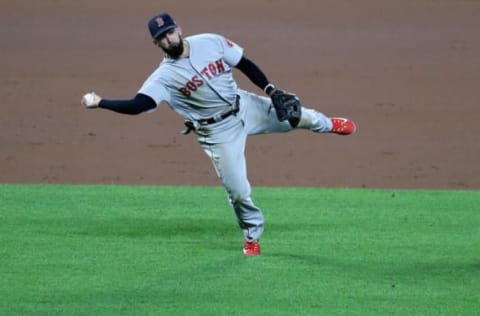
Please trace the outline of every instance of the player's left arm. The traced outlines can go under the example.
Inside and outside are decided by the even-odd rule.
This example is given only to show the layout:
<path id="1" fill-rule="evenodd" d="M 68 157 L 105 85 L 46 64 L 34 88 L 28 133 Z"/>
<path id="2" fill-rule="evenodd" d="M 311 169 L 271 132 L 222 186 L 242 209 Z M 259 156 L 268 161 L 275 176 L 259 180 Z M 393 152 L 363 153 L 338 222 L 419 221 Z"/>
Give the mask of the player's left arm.
<path id="1" fill-rule="evenodd" d="M 238 45 L 234 42 L 222 36 L 218 36 L 214 38 L 218 39 L 217 40 L 218 48 L 223 51 L 223 59 L 229 66 L 234 67 L 240 70 L 250 81 L 263 90 L 269 95 L 272 91 L 274 87 L 269 81 L 267 77 L 263 71 L 251 60 L 245 56 L 243 48 Z"/>
<path id="2" fill-rule="evenodd" d="M 263 71 L 253 62 L 243 55 L 241 59 L 235 67 L 239 69 L 244 74 L 257 86 L 262 89 L 265 93 L 271 97 L 272 103 L 275 108 L 277 116 L 280 121 L 288 120 L 292 127 L 296 127 L 300 121 L 301 115 L 301 104 L 299 99 L 294 95 L 278 89 L 271 83 L 269 81 Z"/>
<path id="3" fill-rule="evenodd" d="M 265 90 L 269 85 L 273 86 L 269 81 L 264 72 L 252 61 L 243 55 L 239 62 L 235 67 L 241 71 L 253 83 L 268 94 L 270 94 Z"/>
<path id="4" fill-rule="evenodd" d="M 280 121 L 288 120 L 288 121 L 293 128 L 297 127 L 301 117 L 301 102 L 295 95 L 276 88 L 272 83 L 270 83 L 264 72 L 252 61 L 245 56 L 243 49 L 233 42 L 227 39 L 220 37 L 221 41 L 220 42 L 224 50 L 224 59 L 226 63 L 238 69 L 252 81 L 257 86 L 263 90 L 270 97 L 278 119 Z"/>
<path id="5" fill-rule="evenodd" d="M 246 76 L 257 86 L 262 89 L 265 93 L 271 97 L 275 92 L 279 93 L 281 90 L 276 89 L 274 85 L 270 82 L 264 72 L 252 61 L 243 55 L 239 62 L 235 67 L 238 69 Z"/>

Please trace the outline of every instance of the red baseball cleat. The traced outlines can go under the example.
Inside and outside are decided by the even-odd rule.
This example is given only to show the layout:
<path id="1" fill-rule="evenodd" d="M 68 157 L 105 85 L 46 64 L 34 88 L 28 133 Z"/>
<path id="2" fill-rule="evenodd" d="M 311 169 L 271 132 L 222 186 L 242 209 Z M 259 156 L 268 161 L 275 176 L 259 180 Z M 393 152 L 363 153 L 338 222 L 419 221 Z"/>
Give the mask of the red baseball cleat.
<path id="1" fill-rule="evenodd" d="M 344 118 L 336 117 L 330 118 L 331 122 L 332 120 L 332 128 L 331 132 L 336 134 L 343 135 L 348 135 L 354 133 L 356 130 L 356 126 L 354 122 L 348 119 Z"/>
<path id="2" fill-rule="evenodd" d="M 243 249 L 243 252 L 245 256 L 255 256 L 260 255 L 261 251 L 260 249 L 260 245 L 258 241 L 251 242 L 245 241 Z"/>

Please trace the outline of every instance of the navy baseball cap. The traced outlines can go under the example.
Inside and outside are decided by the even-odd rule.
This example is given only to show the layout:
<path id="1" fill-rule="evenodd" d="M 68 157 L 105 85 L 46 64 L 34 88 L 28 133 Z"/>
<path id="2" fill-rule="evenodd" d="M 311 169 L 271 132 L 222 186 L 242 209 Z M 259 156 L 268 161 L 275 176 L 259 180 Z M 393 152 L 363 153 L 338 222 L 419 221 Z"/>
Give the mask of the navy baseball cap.
<path id="1" fill-rule="evenodd" d="M 161 13 L 151 18 L 148 24 L 149 30 L 153 39 L 156 39 L 161 35 L 169 30 L 170 30 L 177 27 L 176 23 L 170 15 L 166 13 Z"/>

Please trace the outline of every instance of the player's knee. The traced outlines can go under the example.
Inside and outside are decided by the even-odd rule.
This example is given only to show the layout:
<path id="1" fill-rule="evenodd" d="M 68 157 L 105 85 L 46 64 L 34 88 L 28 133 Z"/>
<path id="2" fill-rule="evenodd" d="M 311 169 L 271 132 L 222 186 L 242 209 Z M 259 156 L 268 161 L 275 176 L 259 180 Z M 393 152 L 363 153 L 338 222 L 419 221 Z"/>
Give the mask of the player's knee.
<path id="1" fill-rule="evenodd" d="M 233 206 L 241 204 L 245 204 L 246 202 L 250 201 L 250 192 L 240 192 L 236 191 L 238 192 L 229 192 L 229 198 L 230 202 Z"/>

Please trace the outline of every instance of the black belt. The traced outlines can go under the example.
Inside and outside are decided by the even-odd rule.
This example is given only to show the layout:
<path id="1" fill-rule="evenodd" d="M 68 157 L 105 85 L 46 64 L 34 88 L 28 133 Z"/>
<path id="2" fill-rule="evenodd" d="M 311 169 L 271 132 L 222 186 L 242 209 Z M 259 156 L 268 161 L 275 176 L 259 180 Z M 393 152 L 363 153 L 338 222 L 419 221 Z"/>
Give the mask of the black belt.
<path id="1" fill-rule="evenodd" d="M 216 123 L 221 121 L 228 117 L 237 113 L 238 113 L 239 109 L 237 108 L 213 117 L 207 119 L 203 119 L 196 121 L 201 125 L 208 125 Z"/>
<path id="2" fill-rule="evenodd" d="M 207 119 L 202 119 L 195 121 L 200 125 L 208 125 L 212 124 L 217 123 L 227 118 L 232 115 L 236 115 L 239 111 L 239 101 L 240 97 L 241 96 L 237 95 L 235 100 L 235 104 L 231 110 L 215 116 Z M 186 127 L 182 132 L 182 134 L 187 134 L 191 132 L 193 130 L 195 130 L 195 122 L 191 121 L 185 121 L 184 123 Z"/>

